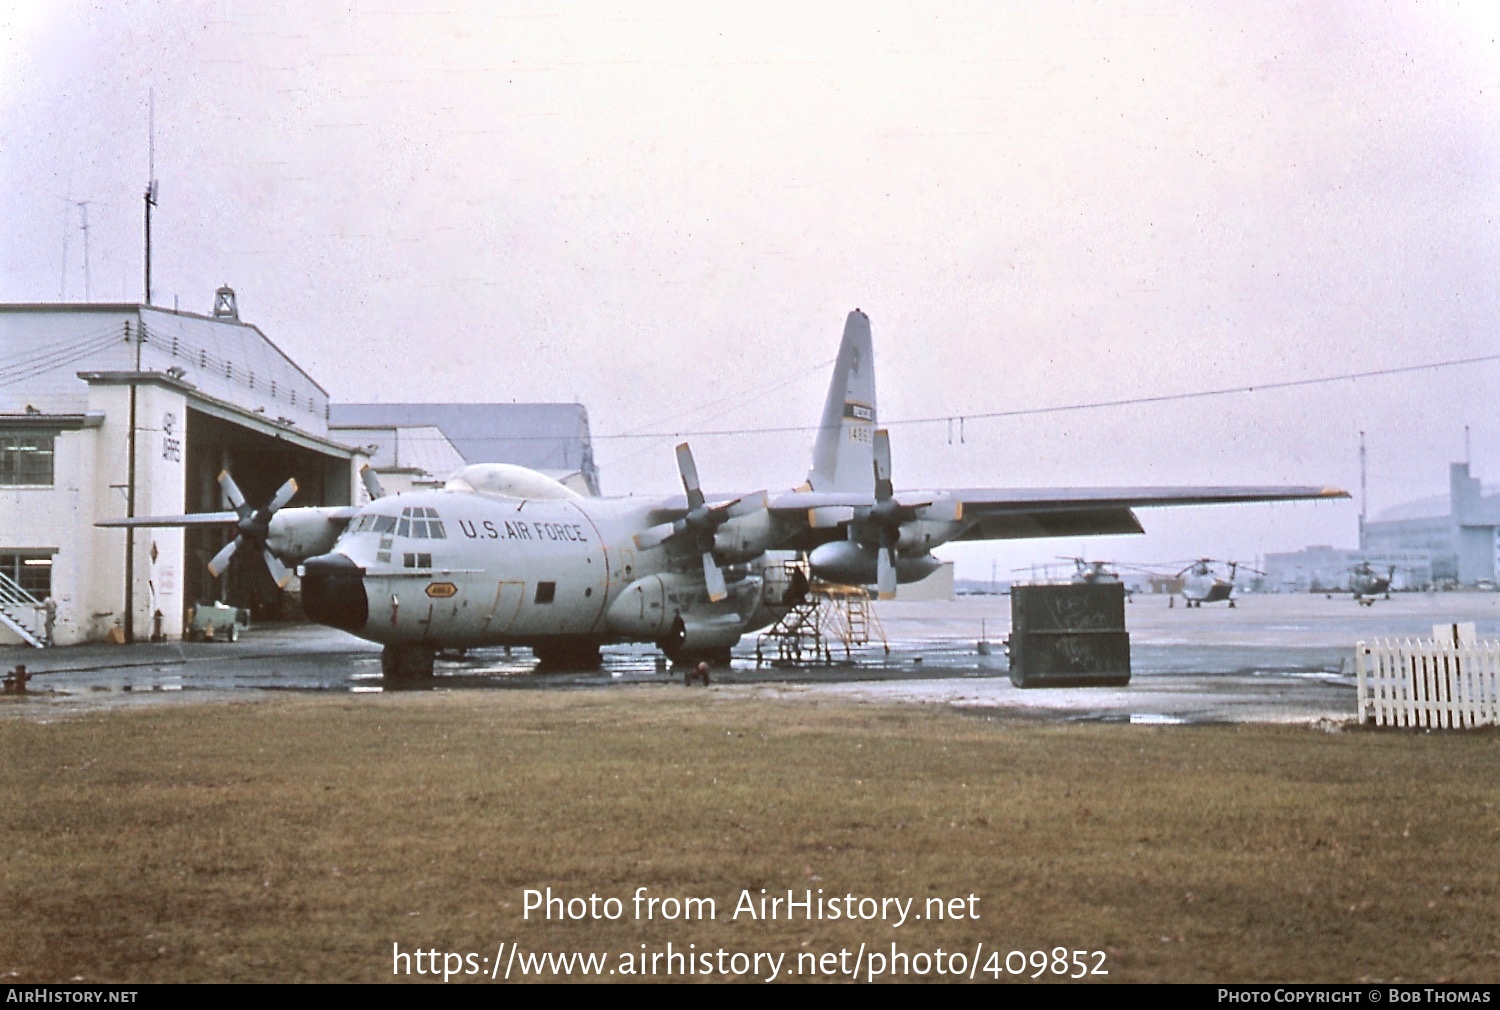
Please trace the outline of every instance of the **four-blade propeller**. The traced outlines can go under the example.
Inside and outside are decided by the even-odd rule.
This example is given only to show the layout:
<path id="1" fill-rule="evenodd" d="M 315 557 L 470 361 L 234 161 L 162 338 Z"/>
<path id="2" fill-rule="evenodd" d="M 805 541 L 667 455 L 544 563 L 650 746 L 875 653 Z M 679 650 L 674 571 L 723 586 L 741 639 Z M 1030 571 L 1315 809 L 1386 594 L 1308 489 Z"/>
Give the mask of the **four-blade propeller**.
<path id="1" fill-rule="evenodd" d="M 279 587 L 285 587 L 292 573 L 266 546 L 271 517 L 295 496 L 298 486 L 294 479 L 289 479 L 276 493 L 264 508 L 257 510 L 250 506 L 226 469 L 218 475 L 218 482 L 226 498 L 239 516 L 236 536 L 208 562 L 208 570 L 216 577 L 222 576 L 235 552 L 242 547 L 260 549 L 273 579 Z"/>
<path id="2" fill-rule="evenodd" d="M 679 472 L 687 498 L 688 513 L 673 522 L 656 526 L 635 535 L 634 540 L 638 549 L 645 550 L 673 540 L 680 540 L 701 556 L 705 582 L 711 602 L 719 602 L 728 596 L 726 580 L 713 554 L 715 530 L 726 521 L 764 508 L 766 497 L 764 492 L 711 505 L 707 503 L 701 487 L 695 462 L 688 444 L 683 442 L 675 449 Z"/>
<path id="3" fill-rule="evenodd" d="M 882 600 L 895 597 L 898 583 L 897 548 L 902 525 L 918 518 L 921 510 L 931 505 L 932 500 L 898 501 L 894 494 L 892 480 L 892 467 L 889 435 L 887 429 L 878 429 L 873 436 L 874 503 L 866 510 L 860 510 L 860 520 L 850 531 L 862 541 L 874 540 L 877 551 L 877 589 Z"/>

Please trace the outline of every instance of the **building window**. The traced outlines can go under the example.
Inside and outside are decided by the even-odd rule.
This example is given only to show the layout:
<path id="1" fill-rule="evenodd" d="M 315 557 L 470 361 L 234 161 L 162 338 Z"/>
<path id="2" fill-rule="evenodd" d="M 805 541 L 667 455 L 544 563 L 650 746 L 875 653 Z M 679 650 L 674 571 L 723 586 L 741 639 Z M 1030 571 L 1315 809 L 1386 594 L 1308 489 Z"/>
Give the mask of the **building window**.
<path id="1" fill-rule="evenodd" d="M 57 434 L 0 430 L 0 485 L 28 485 L 51 486 L 54 482 L 54 445 Z"/>
<path id="2" fill-rule="evenodd" d="M 51 596 L 52 557 L 51 553 L 19 552 L 0 552 L 0 574 L 17 584 L 36 599 L 41 600 Z"/>

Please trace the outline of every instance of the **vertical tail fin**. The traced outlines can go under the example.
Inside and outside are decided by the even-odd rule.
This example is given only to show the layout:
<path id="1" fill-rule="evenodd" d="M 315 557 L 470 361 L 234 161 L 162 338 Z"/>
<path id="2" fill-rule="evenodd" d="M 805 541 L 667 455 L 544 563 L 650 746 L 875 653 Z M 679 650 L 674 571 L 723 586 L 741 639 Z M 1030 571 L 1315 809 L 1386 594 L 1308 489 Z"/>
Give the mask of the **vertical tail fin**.
<path id="1" fill-rule="evenodd" d="M 875 381 L 871 332 L 868 317 L 857 308 L 848 316 L 813 451 L 808 483 L 814 490 L 872 493 L 874 480 L 873 437 L 877 422 Z"/>

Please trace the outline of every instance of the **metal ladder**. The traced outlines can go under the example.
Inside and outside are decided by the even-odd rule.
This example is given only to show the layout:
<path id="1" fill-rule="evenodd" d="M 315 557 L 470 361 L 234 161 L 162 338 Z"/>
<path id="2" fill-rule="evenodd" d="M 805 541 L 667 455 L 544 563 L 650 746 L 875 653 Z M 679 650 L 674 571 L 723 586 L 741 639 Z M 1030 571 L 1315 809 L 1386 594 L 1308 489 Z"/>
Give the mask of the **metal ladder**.
<path id="1" fill-rule="evenodd" d="M 756 652 L 758 662 L 764 662 L 764 648 L 767 641 L 775 641 L 778 663 L 821 662 L 827 664 L 832 662 L 832 642 L 843 645 L 846 659 L 851 659 L 855 649 L 868 645 L 874 636 L 890 652 L 882 629 L 871 605 L 869 595 L 863 588 L 821 583 L 811 587 L 806 598 L 758 637 Z"/>

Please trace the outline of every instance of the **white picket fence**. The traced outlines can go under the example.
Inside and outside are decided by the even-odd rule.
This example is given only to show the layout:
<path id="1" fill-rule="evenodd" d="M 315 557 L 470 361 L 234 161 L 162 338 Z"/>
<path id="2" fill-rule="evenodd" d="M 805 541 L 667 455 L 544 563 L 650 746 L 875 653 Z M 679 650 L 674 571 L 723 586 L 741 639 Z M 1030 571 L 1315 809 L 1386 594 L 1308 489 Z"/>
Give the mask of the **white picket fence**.
<path id="1" fill-rule="evenodd" d="M 1360 721 L 1385 725 L 1442 728 L 1466 728 L 1500 724 L 1500 641 L 1457 641 L 1438 639 L 1388 640 L 1357 644 L 1355 657 Z"/>

